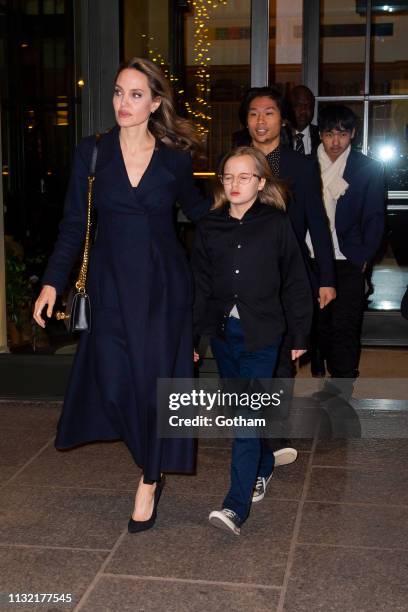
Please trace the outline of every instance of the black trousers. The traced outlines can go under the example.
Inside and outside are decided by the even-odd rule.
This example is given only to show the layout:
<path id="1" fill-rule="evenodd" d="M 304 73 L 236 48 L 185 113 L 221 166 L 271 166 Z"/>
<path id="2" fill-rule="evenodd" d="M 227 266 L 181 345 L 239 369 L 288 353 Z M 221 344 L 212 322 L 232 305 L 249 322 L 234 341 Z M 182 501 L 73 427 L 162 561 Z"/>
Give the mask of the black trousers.
<path id="1" fill-rule="evenodd" d="M 282 414 L 289 413 L 291 403 L 293 394 L 294 382 L 296 371 L 294 364 L 291 358 L 291 350 L 294 348 L 304 348 L 302 347 L 293 347 L 290 337 L 286 334 L 283 338 L 279 353 L 275 375 L 277 388 L 285 390 L 281 400 L 281 410 Z M 267 438 L 263 439 L 263 444 L 270 450 L 275 451 L 291 445 L 290 441 L 285 438 Z"/>
<path id="2" fill-rule="evenodd" d="M 286 333 L 283 338 L 279 353 L 275 375 L 277 381 L 277 385 L 285 391 L 282 400 L 281 413 L 289 415 L 293 394 L 296 372 L 296 368 L 292 360 L 291 353 L 292 349 L 303 349 L 308 347 L 294 347 L 291 337 Z M 269 438 L 264 440 L 264 444 L 272 450 L 275 451 L 291 445 L 291 441 L 285 437 L 280 438 Z M 313 296 L 318 293 L 318 280 L 317 271 L 311 259 L 309 263 L 310 278 Z"/>
<path id="3" fill-rule="evenodd" d="M 358 367 L 360 355 L 360 340 L 362 320 L 365 302 L 364 289 L 364 273 L 356 266 L 346 260 L 336 260 L 337 284 L 337 298 L 323 309 L 318 311 L 316 331 L 316 343 L 323 357 L 326 361 L 327 369 L 331 376 L 337 378 L 356 378 L 358 374 Z"/>

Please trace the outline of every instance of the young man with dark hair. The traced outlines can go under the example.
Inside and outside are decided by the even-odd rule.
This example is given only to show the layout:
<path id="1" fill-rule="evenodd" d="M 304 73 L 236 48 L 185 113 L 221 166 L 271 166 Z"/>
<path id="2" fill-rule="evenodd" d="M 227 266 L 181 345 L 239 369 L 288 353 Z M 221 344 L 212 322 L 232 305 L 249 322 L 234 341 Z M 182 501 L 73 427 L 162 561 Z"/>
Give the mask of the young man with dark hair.
<path id="1" fill-rule="evenodd" d="M 364 307 L 364 274 L 367 267 L 372 261 L 383 237 L 385 214 L 385 195 L 384 170 L 380 163 L 352 149 L 351 145 L 357 126 L 357 118 L 351 109 L 342 105 L 331 105 L 323 108 L 319 113 L 318 124 L 321 140 L 317 153 L 322 179 L 324 203 L 330 226 L 335 259 L 337 283 L 337 298 L 318 314 L 318 345 L 326 361 L 328 371 L 333 378 L 346 379 L 340 387 L 347 396 L 351 396 L 353 380 L 358 376 L 361 325 Z M 320 396 L 336 394 L 339 388 L 329 384 Z M 308 235 L 307 240 L 312 256 L 314 256 L 312 243 Z"/>

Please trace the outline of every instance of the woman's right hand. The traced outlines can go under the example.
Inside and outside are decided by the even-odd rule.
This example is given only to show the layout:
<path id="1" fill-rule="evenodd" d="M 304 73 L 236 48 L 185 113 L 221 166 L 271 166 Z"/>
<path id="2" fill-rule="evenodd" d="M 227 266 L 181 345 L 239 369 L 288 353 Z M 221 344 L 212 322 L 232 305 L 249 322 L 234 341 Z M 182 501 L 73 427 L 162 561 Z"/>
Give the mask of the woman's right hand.
<path id="1" fill-rule="evenodd" d="M 49 285 L 44 285 L 34 305 L 33 318 L 41 327 L 45 328 L 46 323 L 42 316 L 42 312 L 45 306 L 47 306 L 46 314 L 49 319 L 52 315 L 53 308 L 55 304 L 57 294 L 55 288 Z"/>

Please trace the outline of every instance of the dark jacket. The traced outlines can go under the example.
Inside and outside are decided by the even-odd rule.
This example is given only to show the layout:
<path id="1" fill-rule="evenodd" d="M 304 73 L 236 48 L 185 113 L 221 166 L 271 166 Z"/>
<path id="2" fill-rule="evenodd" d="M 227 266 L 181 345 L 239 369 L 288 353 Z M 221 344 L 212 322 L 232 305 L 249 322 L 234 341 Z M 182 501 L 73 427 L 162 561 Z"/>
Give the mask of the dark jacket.
<path id="1" fill-rule="evenodd" d="M 293 350 L 307 348 L 313 308 L 309 281 L 299 246 L 286 213 L 273 207 L 261 204 L 257 200 L 241 220 L 229 217 L 228 206 L 212 211 L 198 223 L 196 234 L 192 262 L 195 285 L 194 318 L 195 333 L 222 337 L 226 319 L 235 303 L 237 306 L 244 332 L 246 348 L 253 351 L 278 342 L 286 330 L 291 336 Z"/>
<path id="2" fill-rule="evenodd" d="M 318 126 L 311 124 L 310 123 L 309 128 L 311 143 L 311 155 L 315 156 L 317 152 L 317 149 L 321 142 Z"/>
<path id="3" fill-rule="evenodd" d="M 138 248 L 137 230 L 150 232 L 160 238 L 160 225 L 156 228 L 154 222 L 143 230 L 143 224 L 147 224 L 146 210 L 153 220 L 161 221 L 163 209 L 169 219 L 173 217 L 173 205 L 178 201 L 187 217 L 194 221 L 206 214 L 211 206 L 212 198 L 203 198 L 194 183 L 191 155 L 187 152 L 169 147 L 157 140 L 156 151 L 136 190 L 130 185 L 119 144 L 119 130 L 116 126 L 109 132 L 102 136 L 98 149 L 94 190 L 94 205 L 98 218 L 97 248 L 91 251 L 91 259 L 94 250 L 100 251 L 100 244 L 108 233 L 112 235 L 111 245 L 103 244 L 105 248 L 120 252 L 128 248 Z M 73 168 L 64 207 L 64 217 L 60 224 L 58 240 L 41 283 L 54 286 L 58 293 L 62 293 L 66 286 L 69 274 L 83 248 L 86 225 L 87 201 L 87 177 L 89 173 L 90 161 L 96 137 L 90 136 L 82 140 L 77 148 L 73 162 Z M 119 220 L 118 234 L 112 224 L 111 213 L 117 213 Z M 172 228 L 171 234 L 179 251 L 183 251 Z M 141 222 L 134 230 L 131 223 L 136 220 Z"/>
<path id="4" fill-rule="evenodd" d="M 307 263 L 309 259 L 309 253 L 305 241 L 307 230 L 309 230 L 316 260 L 318 271 L 317 283 L 319 287 L 326 286 L 335 286 L 335 275 L 332 240 L 328 222 L 322 198 L 320 171 L 317 159 L 299 154 L 291 148 L 281 146 L 280 171 L 279 176 L 286 181 L 291 191 L 291 199 L 288 205 L 288 213 Z"/>
<path id="5" fill-rule="evenodd" d="M 349 186 L 344 195 L 340 197 L 337 203 L 335 219 L 335 226 L 340 249 L 344 256 L 352 263 L 361 268 L 372 261 L 383 237 L 385 220 L 385 192 L 384 169 L 382 164 L 354 150 L 351 150 L 346 165 L 343 177 Z"/>

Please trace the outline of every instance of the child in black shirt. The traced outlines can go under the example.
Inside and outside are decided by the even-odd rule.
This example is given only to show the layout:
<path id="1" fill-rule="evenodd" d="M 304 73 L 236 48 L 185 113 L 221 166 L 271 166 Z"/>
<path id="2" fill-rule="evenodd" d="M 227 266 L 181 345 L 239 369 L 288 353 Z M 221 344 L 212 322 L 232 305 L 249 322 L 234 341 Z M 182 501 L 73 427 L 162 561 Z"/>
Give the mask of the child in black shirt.
<path id="1" fill-rule="evenodd" d="M 298 243 L 285 210 L 286 191 L 282 183 L 274 177 L 264 156 L 256 148 L 240 147 L 225 156 L 221 163 L 219 175 L 221 183 L 215 194 L 215 203 L 211 212 L 198 223 L 192 259 L 195 284 L 194 321 L 196 335 L 207 335 L 211 337 L 211 345 L 221 378 L 272 379 L 282 336 L 287 329 L 292 339 L 292 359 L 296 359 L 306 351 L 312 316 L 312 300 L 308 277 Z M 261 501 L 274 468 L 273 452 L 258 438 L 236 437 L 233 444 L 231 470 L 231 486 L 220 511 L 212 511 L 209 517 L 210 523 L 239 535 L 241 524 L 247 519 L 252 501 Z"/>

